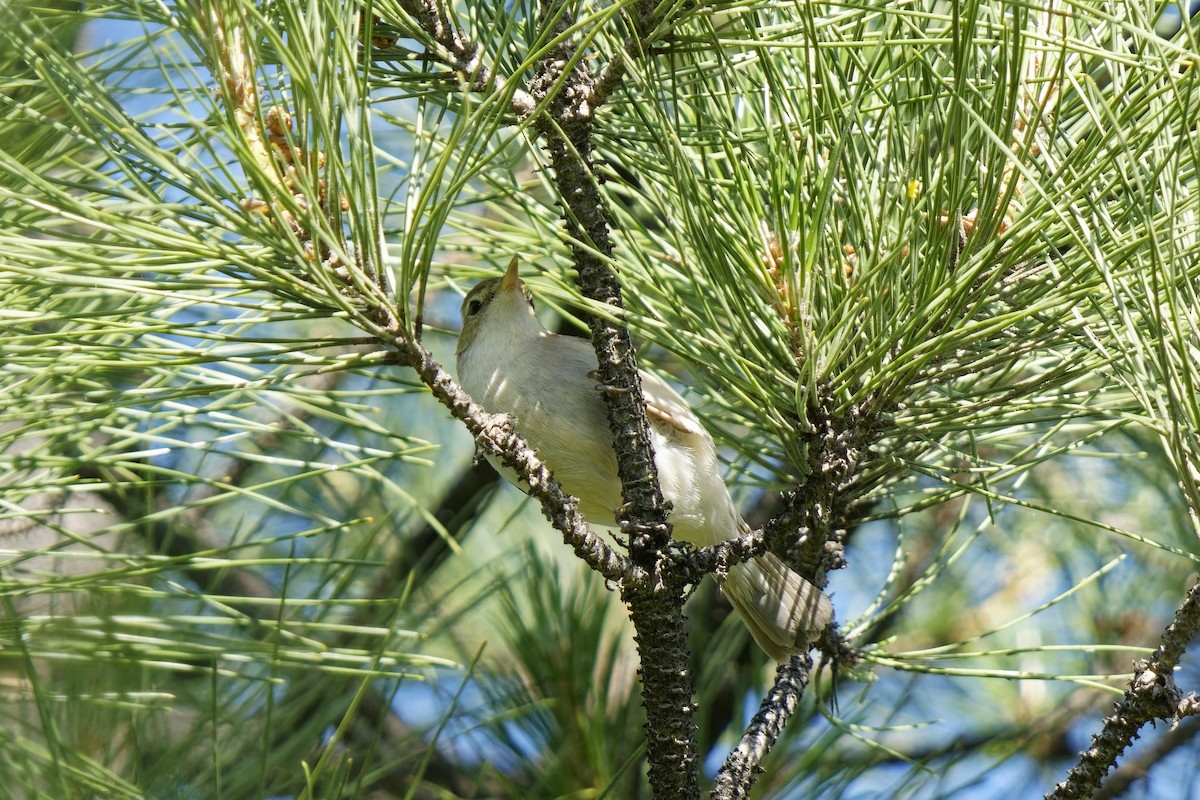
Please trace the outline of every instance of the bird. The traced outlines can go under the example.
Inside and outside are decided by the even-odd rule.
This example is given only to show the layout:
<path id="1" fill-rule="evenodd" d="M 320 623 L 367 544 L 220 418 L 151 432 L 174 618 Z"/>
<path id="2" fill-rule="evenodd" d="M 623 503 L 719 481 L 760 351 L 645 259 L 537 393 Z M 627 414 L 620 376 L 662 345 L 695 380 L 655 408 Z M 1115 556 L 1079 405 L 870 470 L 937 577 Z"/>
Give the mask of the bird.
<path id="1" fill-rule="evenodd" d="M 484 280 L 467 293 L 461 305 L 462 327 L 455 354 L 460 385 L 486 412 L 513 416 L 517 433 L 530 445 L 566 492 L 578 499 L 578 510 L 590 524 L 612 527 L 623 499 L 605 403 L 596 376 L 598 362 L 590 341 L 548 331 L 535 314 L 531 292 L 518 275 L 518 258 L 514 257 L 503 277 Z M 701 547 L 739 538 L 751 529 L 737 511 L 722 477 L 714 440 L 682 397 L 657 375 L 638 370 L 662 494 L 671 504 L 672 537 Z M 730 567 L 715 579 L 761 649 L 778 663 L 806 650 L 834 618 L 830 598 L 773 554 L 768 553 Z M 501 475 L 528 493 L 516 472 L 488 456 Z"/>

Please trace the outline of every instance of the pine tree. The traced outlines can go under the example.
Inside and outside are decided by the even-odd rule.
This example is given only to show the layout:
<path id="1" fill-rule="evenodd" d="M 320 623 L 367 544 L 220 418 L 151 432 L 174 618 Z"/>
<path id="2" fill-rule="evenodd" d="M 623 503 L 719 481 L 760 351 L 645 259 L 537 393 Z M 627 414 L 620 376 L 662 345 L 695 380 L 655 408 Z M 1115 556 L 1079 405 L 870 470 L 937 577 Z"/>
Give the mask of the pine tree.
<path id="1" fill-rule="evenodd" d="M 1178 793 L 1174 750 L 1196 757 L 1195 668 L 1178 670 L 1200 623 L 1195 575 L 1200 527 L 1200 220 L 1195 180 L 1196 37 L 1134 3 L 1006 4 L 559 3 L 117 1 L 0 6 L 0 674 L 4 691 L 0 797 L 783 797 L 1110 797 L 1141 775 Z M 449 371 L 462 293 L 518 256 L 546 323 L 592 337 L 625 483 L 622 530 L 592 529 L 510 424 L 471 403 Z M 671 544 L 635 376 L 640 365 L 678 386 L 715 437 L 751 535 L 700 551 Z M 837 621 L 804 657 L 769 665 L 705 576 L 772 550 L 832 595 Z M 531 500 L 504 486 L 472 449 L 500 458 L 534 485 Z"/>

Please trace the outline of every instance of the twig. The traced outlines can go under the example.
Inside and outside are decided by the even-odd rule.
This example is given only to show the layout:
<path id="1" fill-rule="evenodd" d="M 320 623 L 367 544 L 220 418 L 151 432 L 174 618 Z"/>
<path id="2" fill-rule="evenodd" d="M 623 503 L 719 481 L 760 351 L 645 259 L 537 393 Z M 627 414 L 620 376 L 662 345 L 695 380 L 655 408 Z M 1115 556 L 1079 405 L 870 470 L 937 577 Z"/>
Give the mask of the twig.
<path id="1" fill-rule="evenodd" d="M 483 61 L 481 45 L 467 37 L 453 24 L 443 3 L 436 0 L 402 0 L 399 5 L 441 49 L 440 60 L 455 71 L 469 77 L 469 87 L 471 91 L 481 92 L 494 90 L 508 83 L 510 79 L 498 75 Z M 513 88 L 510 100 L 511 110 L 523 119 L 536 111 L 536 101 L 530 93 L 518 88 Z"/>
<path id="2" fill-rule="evenodd" d="M 1081 755 L 1078 764 L 1068 772 L 1068 777 L 1045 796 L 1050 800 L 1072 800 L 1091 797 L 1121 755 L 1144 725 L 1154 719 L 1178 720 L 1181 715 L 1195 713 L 1194 695 L 1184 698 L 1174 682 L 1173 672 L 1188 645 L 1200 629 L 1200 578 L 1191 587 L 1171 622 L 1164 631 L 1159 648 L 1148 658 L 1137 662 L 1130 686 L 1110 716 L 1105 718 L 1103 729 L 1093 737 L 1091 747 Z"/>
<path id="3" fill-rule="evenodd" d="M 718 773 L 711 796 L 712 800 L 740 800 L 749 796 L 749 791 L 762 769 L 761 764 L 795 710 L 809 681 L 813 663 L 808 653 L 794 657 L 778 667 L 775 684 L 766 696 L 738 744 L 726 759 Z"/>
<path id="4" fill-rule="evenodd" d="M 1146 777 L 1154 766 L 1181 747 L 1193 743 L 1200 732 L 1200 719 L 1193 718 L 1167 731 L 1135 758 L 1124 761 L 1112 775 L 1091 796 L 1090 800 L 1113 800 L 1123 796 L 1133 783 Z"/>
<path id="5" fill-rule="evenodd" d="M 614 54 L 596 78 L 593 93 L 593 105 L 597 106 L 602 105 L 623 80 L 628 71 L 630 63 L 642 55 L 650 43 L 650 36 L 666 19 L 663 9 L 670 9 L 670 5 L 642 0 L 633 6 L 633 16 L 632 23 L 633 35 L 628 38 L 622 50 Z"/>
<path id="6" fill-rule="evenodd" d="M 398 322 L 393 322 L 395 333 L 390 343 L 397 363 L 412 368 L 440 402 L 446 406 L 454 417 L 464 423 L 481 449 L 517 471 L 530 487 L 530 494 L 539 500 L 544 514 L 554 527 L 562 533 L 565 542 L 594 570 L 616 584 L 644 582 L 648 579 L 644 572 L 592 531 L 577 509 L 578 502 L 566 493 L 533 451 L 515 432 L 508 417 L 489 414 L 472 401 L 428 351 L 399 333 Z"/>

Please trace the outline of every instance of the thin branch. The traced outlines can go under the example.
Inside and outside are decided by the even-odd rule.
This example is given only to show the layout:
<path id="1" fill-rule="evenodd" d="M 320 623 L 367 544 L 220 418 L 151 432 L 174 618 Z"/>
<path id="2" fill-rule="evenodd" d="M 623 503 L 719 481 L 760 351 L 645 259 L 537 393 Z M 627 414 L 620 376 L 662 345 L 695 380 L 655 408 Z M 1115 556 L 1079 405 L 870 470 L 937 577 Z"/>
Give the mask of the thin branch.
<path id="1" fill-rule="evenodd" d="M 441 52 L 433 54 L 454 71 L 470 77 L 469 87 L 471 91 L 482 92 L 493 91 L 507 84 L 511 79 L 498 74 L 484 62 L 482 48 L 479 43 L 470 39 L 452 22 L 444 4 L 436 0 L 402 0 L 400 6 L 439 47 Z M 536 110 L 536 102 L 532 95 L 523 89 L 513 88 L 510 102 L 511 108 L 518 117 L 526 118 Z"/>
<path id="2" fill-rule="evenodd" d="M 1125 760 L 1111 776 L 1091 795 L 1090 800 L 1113 800 L 1123 796 L 1132 784 L 1147 777 L 1153 767 L 1181 747 L 1193 743 L 1200 734 L 1200 719 L 1193 718 L 1163 733 L 1144 751 L 1138 753 L 1137 757 Z"/>
<path id="3" fill-rule="evenodd" d="M 592 94 L 592 104 L 597 107 L 603 104 L 611 94 L 620 84 L 627 73 L 631 62 L 641 57 L 651 43 L 651 35 L 666 19 L 665 11 L 672 7 L 667 4 L 660 4 L 647 0 L 642 0 L 633 6 L 633 17 L 630 21 L 633 32 L 621 50 L 613 54 L 608 62 L 596 78 Z"/>
<path id="4" fill-rule="evenodd" d="M 775 684 L 766 696 L 738 744 L 728 756 L 718 773 L 711 796 L 715 800 L 739 800 L 746 797 L 762 769 L 761 765 L 796 708 L 810 679 L 813 662 L 808 654 L 795 656 L 777 668 Z"/>
<path id="5" fill-rule="evenodd" d="M 505 465 L 515 469 L 530 487 L 530 494 L 539 500 L 544 514 L 554 527 L 562 533 L 565 542 L 595 571 L 617 584 L 646 582 L 648 578 L 644 571 L 607 544 L 601 537 L 593 532 L 577 510 L 578 502 L 566 493 L 529 446 L 513 430 L 511 419 L 504 415 L 491 415 L 474 403 L 426 349 L 404 337 L 397 327 L 391 343 L 396 363 L 412 368 L 430 389 L 433 396 L 446 406 L 454 417 L 464 423 L 484 452 L 500 459 Z"/>
<path id="6" fill-rule="evenodd" d="M 1177 720 L 1184 714 L 1194 713 L 1195 696 L 1184 698 L 1174 682 L 1173 672 L 1188 645 L 1200 629 L 1200 578 L 1192 586 L 1164 632 L 1158 649 L 1148 658 L 1137 662 L 1130 686 L 1110 716 L 1105 718 L 1103 729 L 1093 737 L 1091 747 L 1081 755 L 1079 762 L 1068 774 L 1067 778 L 1045 796 L 1050 800 L 1074 800 L 1080 798 L 1090 798 L 1144 725 L 1154 719 Z"/>
<path id="7" fill-rule="evenodd" d="M 810 478 L 805 484 L 783 495 L 782 509 L 759 531 L 753 531 L 735 542 L 690 554 L 689 565 L 693 568 L 709 566 L 709 560 L 741 556 L 765 549 L 775 550 L 790 544 L 791 559 L 805 577 L 822 586 L 826 569 L 842 567 L 841 544 L 854 494 L 850 481 L 869 455 L 873 415 L 867 415 L 853 407 L 844 418 L 834 418 L 825 410 L 833 406 L 833 397 L 809 415 L 819 433 L 810 444 Z M 715 800 L 733 800 L 748 797 L 764 760 L 791 716 L 809 680 L 813 662 L 807 653 L 779 666 L 774 684 L 742 737 L 718 773 L 711 797 Z M 821 646 L 838 663 L 851 663 L 857 658 L 831 625 Z"/>
<path id="8" fill-rule="evenodd" d="M 688 553 L 676 556 L 673 570 L 690 583 L 697 584 L 705 575 L 726 572 L 730 567 L 763 555 L 771 550 L 771 541 L 765 534 L 763 529 L 756 529 L 746 533 L 739 538 L 700 548 Z"/>

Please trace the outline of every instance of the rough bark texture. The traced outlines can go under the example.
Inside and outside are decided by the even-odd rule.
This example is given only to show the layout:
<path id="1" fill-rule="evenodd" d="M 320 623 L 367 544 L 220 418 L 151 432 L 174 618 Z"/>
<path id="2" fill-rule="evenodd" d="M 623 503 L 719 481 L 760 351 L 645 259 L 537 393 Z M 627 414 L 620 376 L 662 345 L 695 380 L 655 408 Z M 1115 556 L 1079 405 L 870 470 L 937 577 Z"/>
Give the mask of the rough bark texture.
<path id="1" fill-rule="evenodd" d="M 589 321 L 598 362 L 598 378 L 605 391 L 624 504 L 618 515 L 622 531 L 629 536 L 630 557 L 635 566 L 648 573 L 649 581 L 624 583 L 621 591 L 636 631 L 645 710 L 649 780 L 656 798 L 696 798 L 699 793 L 693 695 L 683 614 L 684 584 L 669 575 L 670 528 L 657 474 L 633 345 L 626 327 L 593 316 Z M 564 73 L 575 57 L 573 45 L 566 41 L 547 56 L 531 88 L 534 97 L 547 102 L 548 114 L 534 122 L 546 146 L 564 208 L 564 218 L 583 295 L 612 306 L 618 314 L 623 307 L 620 284 L 604 259 L 611 256 L 610 223 L 591 161 L 592 77 L 580 64 Z M 568 23 L 557 3 L 543 4 L 544 19 L 553 18 L 560 27 Z"/>
<path id="2" fill-rule="evenodd" d="M 1134 784 L 1147 778 L 1152 768 L 1180 748 L 1194 744 L 1200 733 L 1200 719 L 1193 718 L 1182 724 L 1173 728 L 1162 735 L 1145 750 L 1139 750 L 1136 757 L 1123 760 L 1116 771 L 1107 777 L 1101 786 L 1090 795 L 1090 800 L 1115 800 L 1126 795 Z"/>
<path id="3" fill-rule="evenodd" d="M 749 792 L 762 768 L 761 763 L 774 744 L 796 707 L 807 685 L 813 665 L 811 657 L 806 654 L 792 658 L 790 662 L 780 665 L 777 670 L 775 684 L 767 695 L 738 744 L 726 759 L 718 773 L 711 797 L 715 800 L 741 800 L 749 796 Z"/>
<path id="4" fill-rule="evenodd" d="M 1195 696 L 1183 697 L 1174 680 L 1173 673 L 1188 645 L 1200 629 L 1200 579 L 1192 585 L 1162 637 L 1160 646 L 1149 658 L 1138 661 L 1129 688 L 1110 716 L 1106 717 L 1102 729 L 1093 736 L 1091 747 L 1080 755 L 1080 760 L 1068 773 L 1067 778 L 1045 796 L 1051 800 L 1073 800 L 1079 798 L 1090 798 L 1144 725 L 1154 719 L 1178 720 L 1183 715 L 1195 713 Z"/>
<path id="5" fill-rule="evenodd" d="M 485 452 L 497 457 L 524 477 L 531 488 L 531 494 L 540 501 L 544 513 L 577 555 L 608 580 L 618 583 L 647 580 L 643 573 L 592 531 L 577 510 L 577 502 L 561 488 L 533 451 L 513 430 L 509 419 L 501 415 L 489 415 L 468 396 L 452 379 L 449 374 L 423 347 L 397 335 L 392 341 L 397 363 L 412 367 L 438 400 L 448 407 L 454 417 L 463 422 L 475 437 L 477 445 Z"/>

